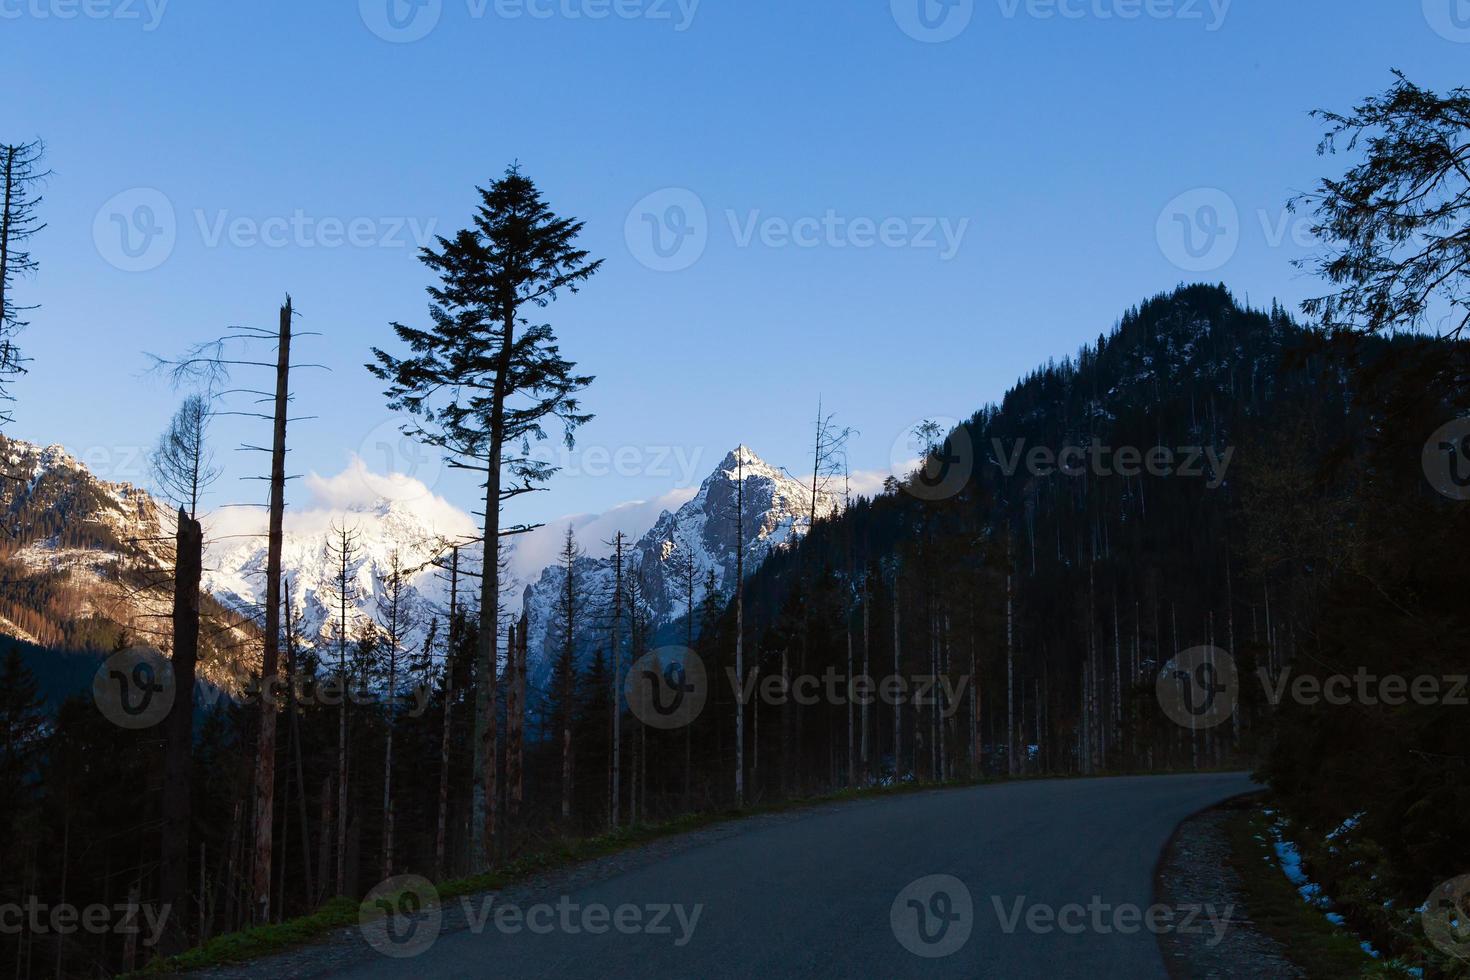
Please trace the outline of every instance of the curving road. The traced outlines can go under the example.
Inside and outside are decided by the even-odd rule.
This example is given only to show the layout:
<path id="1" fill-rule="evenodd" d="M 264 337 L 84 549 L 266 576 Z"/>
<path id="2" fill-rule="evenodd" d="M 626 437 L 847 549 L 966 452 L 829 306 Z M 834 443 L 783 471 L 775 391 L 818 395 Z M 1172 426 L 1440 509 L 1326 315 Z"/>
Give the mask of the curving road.
<path id="1" fill-rule="evenodd" d="M 1257 788 L 1244 773 L 1004 783 L 859 802 L 813 811 L 779 822 L 753 821 L 724 836 L 594 882 L 522 901 L 497 922 L 495 910 L 479 929 L 456 925 L 415 939 L 427 948 L 406 959 L 373 953 L 335 970 L 333 975 L 359 977 L 442 976 L 651 978 L 674 977 L 1167 977 L 1155 935 L 1139 923 L 1152 904 L 1155 865 L 1178 823 L 1196 811 Z M 1156 929 L 1170 922 L 1204 930 L 1223 928 L 1225 909 L 1210 914 L 1154 907 Z M 484 898 L 468 908 L 481 916 Z"/>

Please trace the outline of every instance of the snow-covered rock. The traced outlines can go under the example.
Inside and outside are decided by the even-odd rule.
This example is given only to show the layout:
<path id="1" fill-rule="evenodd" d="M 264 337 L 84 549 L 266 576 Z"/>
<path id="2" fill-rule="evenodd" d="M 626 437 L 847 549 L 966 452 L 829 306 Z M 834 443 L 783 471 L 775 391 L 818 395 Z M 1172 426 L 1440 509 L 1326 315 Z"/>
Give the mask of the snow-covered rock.
<path id="1" fill-rule="evenodd" d="M 728 453 L 691 499 L 674 511 L 664 511 L 647 533 L 626 543 L 624 574 L 638 580 L 644 611 L 654 629 L 674 621 L 686 612 L 676 570 L 687 554 L 693 557 L 697 587 L 701 596 L 711 570 L 718 590 L 727 598 L 733 590 L 736 575 L 738 482 L 743 477 L 743 535 L 737 545 L 744 553 L 744 569 L 748 576 L 775 550 L 789 545 L 809 531 L 813 503 L 811 486 L 769 464 L 743 445 Z M 558 602 L 565 588 L 565 571 L 555 563 L 544 570 L 527 588 L 523 599 L 529 622 L 529 671 L 535 680 L 544 680 L 564 639 L 557 618 Z M 575 646 L 583 658 L 601 638 L 614 588 L 615 566 L 610 556 L 580 559 L 574 573 L 583 614 Z M 831 515 L 840 505 L 840 497 L 818 491 L 815 509 L 818 520 Z"/>

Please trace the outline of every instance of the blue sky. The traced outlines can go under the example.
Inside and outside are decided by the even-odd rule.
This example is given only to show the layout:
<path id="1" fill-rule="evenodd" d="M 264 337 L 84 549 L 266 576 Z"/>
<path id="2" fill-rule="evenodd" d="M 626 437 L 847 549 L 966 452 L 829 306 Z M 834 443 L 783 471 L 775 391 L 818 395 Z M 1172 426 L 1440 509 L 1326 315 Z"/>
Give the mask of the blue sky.
<path id="1" fill-rule="evenodd" d="M 1289 264 L 1305 250 L 1284 201 L 1341 163 L 1317 158 L 1313 106 L 1341 108 L 1388 85 L 1392 66 L 1441 89 L 1468 81 L 1470 2 L 1458 0 L 968 0 L 850 0 L 802 3 L 745 0 L 348 0 L 219 4 L 181 0 L 0 0 L 0 49 L 11 84 L 0 139 L 46 138 L 53 170 L 34 253 L 42 268 L 19 295 L 40 306 L 24 339 L 33 370 L 18 386 L 14 436 L 64 444 L 109 477 L 147 481 L 141 453 L 164 426 L 178 395 L 145 371 L 144 352 L 173 353 L 236 322 L 269 326 L 287 290 L 302 314 L 300 356 L 332 370 L 300 372 L 292 444 L 292 472 L 336 475 L 360 452 L 372 468 L 408 470 L 466 509 L 476 502 L 471 482 L 395 444 L 379 386 L 362 367 L 371 345 L 390 343 L 389 320 L 423 322 L 426 276 L 413 247 L 430 231 L 451 234 L 468 221 L 476 186 L 518 159 L 557 210 L 586 220 L 585 246 L 607 263 L 583 293 L 549 309 L 566 353 L 599 378 L 584 399 L 598 419 L 584 429 L 567 474 L 514 508 L 514 521 L 599 510 L 699 480 L 740 440 L 771 461 L 801 470 L 818 398 L 857 430 L 851 465 L 879 471 L 915 420 L 969 415 L 1037 364 L 1096 338 L 1129 305 L 1185 280 L 1223 281 L 1255 303 L 1298 303 L 1314 286 Z M 210 503 L 261 500 L 260 456 L 231 451 L 266 434 L 228 421 L 217 430 L 226 473 Z"/>

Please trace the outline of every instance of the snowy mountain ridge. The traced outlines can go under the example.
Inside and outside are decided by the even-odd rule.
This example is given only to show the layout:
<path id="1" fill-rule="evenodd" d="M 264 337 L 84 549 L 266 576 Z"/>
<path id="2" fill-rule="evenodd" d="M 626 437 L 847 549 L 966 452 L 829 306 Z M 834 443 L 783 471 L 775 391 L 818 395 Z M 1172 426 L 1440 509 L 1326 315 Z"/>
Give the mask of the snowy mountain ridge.
<path id="1" fill-rule="evenodd" d="M 746 572 L 751 573 L 775 550 L 789 545 L 808 531 L 814 501 L 811 487 L 741 446 L 726 455 L 696 491 L 676 491 L 655 502 L 625 505 L 603 514 L 566 518 L 529 535 L 503 539 L 502 609 L 512 618 L 525 611 L 530 624 L 531 673 L 544 678 L 561 641 L 554 621 L 565 575 L 553 559 L 566 528 L 572 528 L 584 553 L 576 566 L 582 606 L 592 613 L 577 646 L 584 654 L 612 590 L 613 562 L 601 539 L 610 527 L 624 530 L 624 573 L 638 581 L 642 611 L 655 629 L 682 616 L 684 598 L 676 584 L 675 563 L 692 556 L 700 594 L 711 572 L 719 592 L 728 597 L 734 585 L 738 527 Z M 357 552 L 347 571 L 356 597 L 347 610 L 348 634 L 359 637 L 373 626 L 395 556 L 403 573 L 408 626 L 400 640 L 404 653 L 420 651 L 433 621 L 446 617 L 451 594 L 446 563 L 450 546 L 461 541 L 461 602 L 477 606 L 482 551 L 477 525 L 468 515 L 408 477 L 372 474 L 356 459 L 337 477 L 307 477 L 311 500 L 284 516 L 283 569 L 296 632 L 306 644 L 329 650 L 335 647 L 338 565 L 332 542 L 345 528 Z M 13 534 L 8 554 L 31 574 L 63 573 L 95 583 L 118 567 L 164 569 L 170 566 L 174 508 L 135 485 L 103 481 L 63 448 L 7 439 L 0 443 L 0 460 L 10 478 L 1 489 L 10 522 L 25 534 Z M 261 623 L 267 553 L 263 511 L 226 508 L 206 516 L 205 590 L 225 608 Z M 130 628 L 141 612 L 155 618 L 166 609 L 166 594 L 124 605 L 102 601 L 108 590 L 87 588 L 97 598 L 77 608 L 78 614 L 99 614 Z M 814 503 L 818 519 L 838 510 L 838 497 L 819 491 Z M 737 482 L 744 480 L 742 521 L 736 520 Z M 9 631 L 30 636 L 32 631 L 14 626 Z"/>
<path id="2" fill-rule="evenodd" d="M 469 516 L 426 505 L 424 497 L 390 495 L 360 500 L 343 509 L 287 513 L 283 566 L 299 632 L 311 645 L 332 647 L 336 634 L 336 559 L 329 541 L 335 530 L 347 528 L 359 552 L 349 572 L 358 599 L 348 610 L 348 631 L 357 636 L 371 627 L 396 553 L 404 573 L 408 628 L 401 643 L 405 651 L 421 650 L 431 623 L 446 616 L 450 598 L 447 551 L 453 542 L 472 542 L 461 546 L 461 603 L 477 606 L 482 549 Z M 686 551 L 693 555 L 701 588 L 711 570 L 722 593 L 729 594 L 735 573 L 736 477 L 744 471 L 744 548 L 747 574 L 774 551 L 806 533 L 812 505 L 811 489 L 743 447 L 728 453 L 691 499 L 674 509 L 664 509 L 649 529 L 625 534 L 625 572 L 639 575 L 646 613 L 655 628 L 681 615 L 671 562 Z M 529 625 L 530 673 L 544 678 L 555 655 L 548 646 L 565 577 L 558 564 L 538 565 L 544 556 L 560 550 L 518 535 L 502 540 L 502 626 L 525 610 Z M 243 612 L 257 611 L 263 598 L 266 543 L 261 535 L 217 538 L 206 556 L 205 587 L 220 601 Z M 579 592 L 586 607 L 597 608 L 612 591 L 613 559 L 583 556 L 578 563 Z M 600 526 L 597 516 L 567 520 L 532 533 L 543 535 Z M 825 517 L 837 510 L 838 498 L 818 492 L 817 517 Z M 520 551 L 538 556 L 533 565 L 517 559 Z M 601 542 L 585 541 L 585 547 L 602 551 Z"/>
<path id="3" fill-rule="evenodd" d="M 790 545 L 809 531 L 813 509 L 818 520 L 837 512 L 841 498 L 818 489 L 813 502 L 812 488 L 770 464 L 742 445 L 727 454 L 692 499 L 674 511 L 665 510 L 647 532 L 625 546 L 624 575 L 637 580 L 644 612 L 654 630 L 684 615 L 686 598 L 677 582 L 677 571 L 687 555 L 693 558 L 696 588 L 702 590 L 711 571 L 720 594 L 728 597 L 734 586 L 737 563 L 737 530 L 744 531 L 739 543 L 747 576 L 774 551 Z M 558 602 L 566 581 L 564 568 L 554 563 L 526 588 L 524 603 L 529 621 L 530 674 L 544 680 L 564 640 L 564 629 L 556 621 Z M 597 633 L 616 587 L 613 558 L 582 558 L 573 570 L 582 607 L 591 611 L 577 630 L 573 645 L 581 658 L 599 641 Z M 739 483 L 743 482 L 743 522 L 736 522 Z"/>

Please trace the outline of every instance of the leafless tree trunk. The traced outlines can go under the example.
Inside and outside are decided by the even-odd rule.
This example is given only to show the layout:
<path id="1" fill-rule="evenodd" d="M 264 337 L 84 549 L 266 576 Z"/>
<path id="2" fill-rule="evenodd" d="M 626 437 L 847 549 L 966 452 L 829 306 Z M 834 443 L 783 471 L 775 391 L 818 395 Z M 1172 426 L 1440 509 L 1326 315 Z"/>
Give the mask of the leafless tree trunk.
<path id="1" fill-rule="evenodd" d="M 864 575 L 863 608 L 863 652 L 862 675 L 865 679 L 870 677 L 871 626 L 870 617 L 871 600 L 870 587 L 870 576 L 866 571 Z M 860 708 L 860 758 L 863 778 L 865 782 L 869 777 L 870 758 L 869 741 L 869 698 L 864 698 Z"/>
<path id="2" fill-rule="evenodd" d="M 449 622 L 445 663 L 444 708 L 440 760 L 440 775 L 438 793 L 438 811 L 435 848 L 435 863 L 436 881 L 446 878 L 445 858 L 450 772 L 450 755 L 454 693 L 454 679 L 453 660 L 458 650 L 458 640 L 456 626 L 458 619 L 458 586 L 459 546 L 452 548 Z"/>
<path id="3" fill-rule="evenodd" d="M 623 533 L 618 531 L 614 539 L 614 552 L 615 572 L 611 642 L 613 666 L 613 684 L 611 706 L 612 729 L 611 764 L 611 822 L 614 830 L 620 825 L 621 760 L 622 657 L 619 642 L 619 634 L 623 592 Z"/>
<path id="4" fill-rule="evenodd" d="M 177 516 L 175 575 L 172 622 L 175 698 L 167 720 L 162 805 L 163 826 L 160 874 L 160 902 L 178 911 L 186 907 L 190 818 L 190 772 L 193 731 L 194 684 L 198 653 L 202 559 L 202 527 L 180 507 Z M 181 916 L 171 918 L 164 940 L 166 953 L 181 949 L 187 934 Z"/>
<path id="5" fill-rule="evenodd" d="M 847 738 L 847 783 L 851 787 L 856 785 L 856 750 L 854 726 L 854 713 L 851 694 L 852 690 L 854 661 L 852 628 L 849 621 L 847 632 L 847 672 L 848 696 L 844 699 L 846 703 Z"/>
<path id="6" fill-rule="evenodd" d="M 334 586 L 337 609 L 336 637 L 338 649 L 338 679 L 342 689 L 339 707 L 337 784 L 336 871 L 336 894 L 345 896 L 347 867 L 347 831 L 349 808 L 348 728 L 349 674 L 346 660 L 349 637 L 348 611 L 357 596 L 354 581 L 358 537 L 344 526 L 333 528 L 327 552 L 334 569 Z M 322 873 L 324 880 L 327 872 L 324 866 Z"/>
<path id="7" fill-rule="evenodd" d="M 508 824 L 513 827 L 519 816 L 523 797 L 525 698 L 525 662 L 527 650 L 528 619 L 524 610 L 519 625 L 512 624 L 508 642 L 507 689 L 507 766 Z"/>
<path id="8" fill-rule="evenodd" d="M 560 696 L 562 717 L 561 746 L 561 820 L 568 825 L 572 816 L 573 770 L 574 670 L 576 615 L 576 586 L 575 563 L 578 556 L 573 531 L 568 527 L 563 555 L 565 566 L 565 646 L 563 652 L 566 669 L 562 671 Z"/>
<path id="9" fill-rule="evenodd" d="M 383 796 L 381 814 L 383 837 L 382 843 L 383 879 L 394 874 L 394 844 L 393 755 L 397 717 L 398 659 L 403 636 L 411 627 L 404 603 L 405 573 L 399 552 L 395 549 L 389 557 L 389 573 L 378 603 L 378 621 L 383 634 L 388 672 L 388 685 L 385 718 L 386 723 Z"/>
<path id="10" fill-rule="evenodd" d="M 306 896 L 309 904 L 314 894 L 309 819 L 302 753 L 300 726 L 296 701 L 297 670 L 298 666 L 296 639 L 292 619 L 292 603 L 288 582 L 283 582 L 284 600 L 284 621 L 287 646 L 287 682 L 288 714 L 290 725 L 293 761 L 298 792 L 298 813 L 301 837 L 303 876 Z"/>
<path id="11" fill-rule="evenodd" d="M 743 560 L 743 460 L 744 448 L 742 444 L 737 450 L 736 572 L 735 596 L 736 608 L 735 666 L 736 676 L 743 682 L 744 651 Z M 735 805 L 743 808 L 745 795 L 744 778 L 744 703 L 738 695 L 736 699 L 735 742 Z"/>
<path id="12" fill-rule="evenodd" d="M 321 803 L 320 824 L 320 838 L 318 843 L 317 866 L 319 872 L 318 885 L 314 900 L 317 905 L 326 897 L 326 892 L 329 887 L 328 880 L 329 870 L 331 865 L 333 816 L 332 811 L 332 798 L 333 778 L 330 773 L 322 777 L 320 796 Z"/>
<path id="13" fill-rule="evenodd" d="M 1006 653 L 1007 687 L 1007 774 L 1015 776 L 1017 768 L 1017 756 L 1015 743 L 1014 688 L 1013 608 L 1012 575 L 1009 526 L 1006 530 Z"/>
<path id="14" fill-rule="evenodd" d="M 264 648 L 262 664 L 262 684 L 269 686 L 277 683 L 281 590 L 282 528 L 284 501 L 286 438 L 288 412 L 292 306 L 289 295 L 280 315 L 271 467 Z M 262 925 L 270 921 L 275 767 L 276 713 L 268 698 L 262 698 L 256 760 L 253 883 L 254 921 Z"/>
<path id="15" fill-rule="evenodd" d="M 897 567 L 895 565 L 893 581 L 893 677 L 900 677 L 900 617 L 899 580 Z M 901 755 L 902 701 L 900 697 L 894 697 L 894 781 L 899 781 L 902 772 Z"/>

